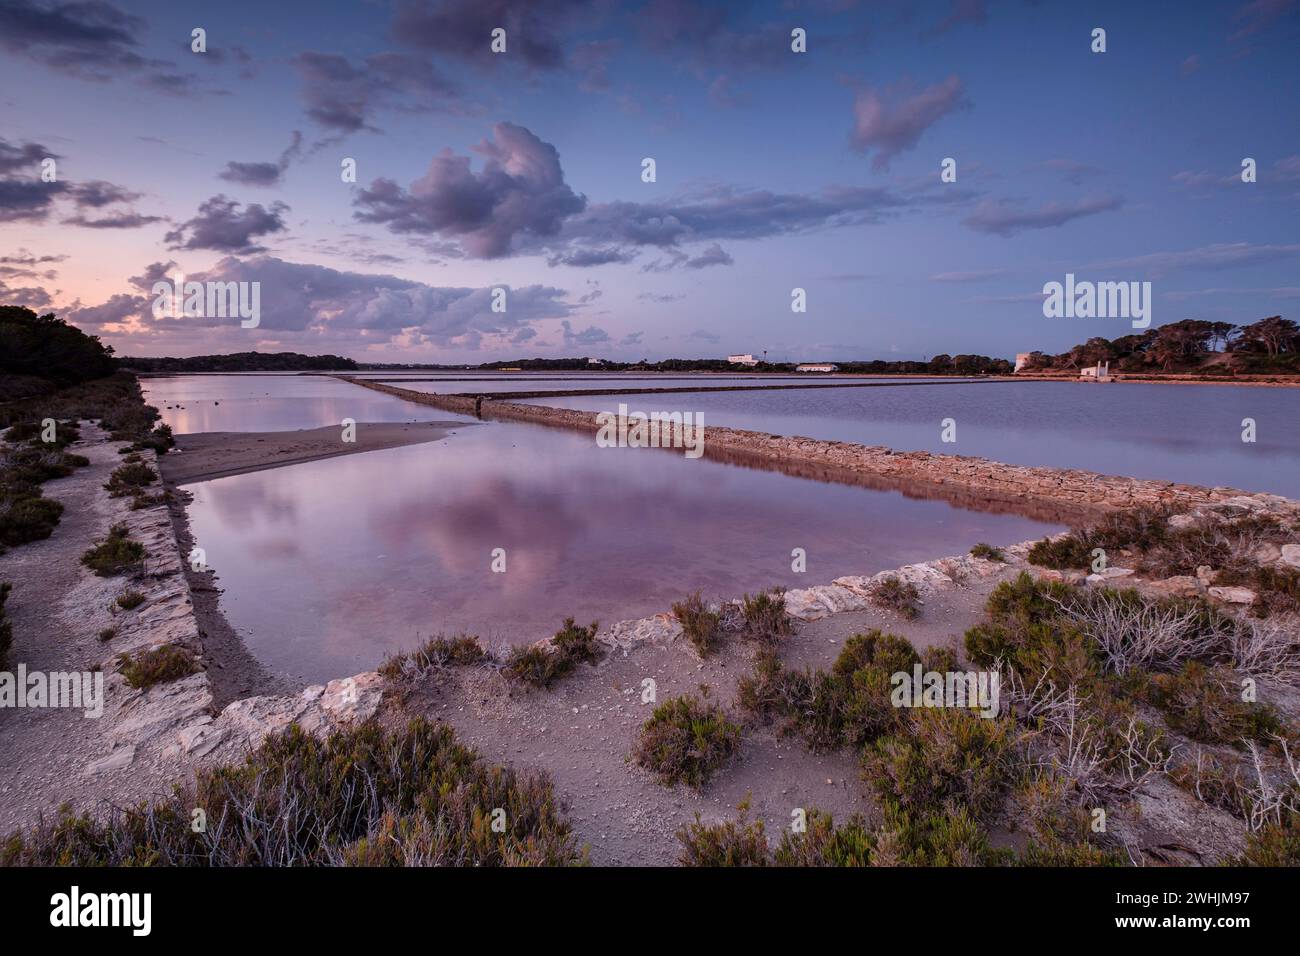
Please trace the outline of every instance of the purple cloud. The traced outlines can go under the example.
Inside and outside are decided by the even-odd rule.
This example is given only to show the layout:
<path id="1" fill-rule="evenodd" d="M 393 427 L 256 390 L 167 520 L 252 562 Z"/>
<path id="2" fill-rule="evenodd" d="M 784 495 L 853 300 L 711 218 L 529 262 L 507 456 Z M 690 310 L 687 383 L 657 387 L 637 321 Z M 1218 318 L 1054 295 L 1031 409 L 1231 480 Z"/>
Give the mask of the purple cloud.
<path id="1" fill-rule="evenodd" d="M 875 152 L 872 163 L 874 169 L 887 169 L 891 161 L 900 153 L 916 146 L 921 136 L 928 128 L 953 111 L 968 106 L 962 81 L 956 75 L 916 92 L 910 83 L 906 83 L 883 89 L 865 88 L 858 91 L 854 104 L 855 126 L 850 138 L 853 146 L 864 153 Z"/>

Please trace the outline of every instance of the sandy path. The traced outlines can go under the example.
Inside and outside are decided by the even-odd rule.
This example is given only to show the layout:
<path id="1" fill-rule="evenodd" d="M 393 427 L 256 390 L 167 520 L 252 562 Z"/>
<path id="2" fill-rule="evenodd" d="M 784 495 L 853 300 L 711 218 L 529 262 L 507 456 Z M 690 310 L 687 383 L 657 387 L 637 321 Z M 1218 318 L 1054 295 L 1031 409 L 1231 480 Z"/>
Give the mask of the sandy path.
<path id="1" fill-rule="evenodd" d="M 179 485 L 321 459 L 440 440 L 455 429 L 476 424 L 470 422 L 430 421 L 405 423 L 357 423 L 354 442 L 343 442 L 343 429 L 339 426 L 283 432 L 211 432 L 177 436 L 177 447 L 159 461 L 167 483 Z"/>

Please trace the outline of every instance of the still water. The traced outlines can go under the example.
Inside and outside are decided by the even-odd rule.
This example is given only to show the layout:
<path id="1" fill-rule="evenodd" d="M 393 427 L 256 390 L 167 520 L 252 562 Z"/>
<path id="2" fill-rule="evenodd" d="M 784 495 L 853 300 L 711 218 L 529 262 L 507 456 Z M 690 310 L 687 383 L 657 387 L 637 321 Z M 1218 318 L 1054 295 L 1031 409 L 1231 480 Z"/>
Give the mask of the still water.
<path id="1" fill-rule="evenodd" d="M 1005 545 L 1059 529 L 1021 517 L 960 510 L 937 501 L 807 480 L 652 449 L 596 448 L 593 436 L 520 424 L 484 423 L 465 427 L 439 442 L 341 457 L 195 484 L 189 513 L 196 540 L 220 579 L 222 610 L 256 656 L 275 672 L 317 682 L 374 667 L 387 652 L 410 647 L 431 634 L 471 632 L 498 646 L 535 640 L 554 631 L 565 616 L 610 622 L 659 612 L 698 587 L 708 596 L 732 597 L 775 584 L 797 587 L 964 551 L 979 540 Z M 791 573 L 791 549 L 807 551 L 807 574 Z M 506 549 L 506 573 L 490 570 L 495 548 Z"/>
<path id="2" fill-rule="evenodd" d="M 915 384 L 904 387 L 664 394 L 622 398 L 615 396 L 540 398 L 528 402 L 597 411 L 616 410 L 619 401 L 642 411 L 677 410 L 703 413 L 706 426 L 714 425 L 931 452 L 979 456 L 1016 464 L 1079 468 L 1105 473 L 1271 492 L 1300 498 L 1300 389 L 1152 384 L 1142 383 L 986 382 L 969 384 Z M 955 443 L 940 440 L 945 418 L 955 421 Z M 1242 441 L 1244 419 L 1255 422 L 1255 442 Z"/>

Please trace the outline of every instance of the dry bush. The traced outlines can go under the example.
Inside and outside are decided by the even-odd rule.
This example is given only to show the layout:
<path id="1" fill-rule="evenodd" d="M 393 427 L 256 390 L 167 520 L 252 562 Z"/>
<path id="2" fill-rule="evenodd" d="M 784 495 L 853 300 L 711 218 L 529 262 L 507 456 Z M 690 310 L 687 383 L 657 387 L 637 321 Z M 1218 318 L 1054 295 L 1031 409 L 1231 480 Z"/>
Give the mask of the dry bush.
<path id="1" fill-rule="evenodd" d="M 709 610 L 703 601 L 700 592 L 696 591 L 682 601 L 673 604 L 672 612 L 682 627 L 684 634 L 702 657 L 707 657 L 715 650 L 721 641 L 722 636 L 721 617 L 719 613 Z"/>
<path id="2" fill-rule="evenodd" d="M 891 574 L 881 579 L 871 586 L 869 593 L 869 599 L 878 606 L 892 610 L 908 620 L 916 619 L 920 613 L 920 593 L 915 585 Z"/>

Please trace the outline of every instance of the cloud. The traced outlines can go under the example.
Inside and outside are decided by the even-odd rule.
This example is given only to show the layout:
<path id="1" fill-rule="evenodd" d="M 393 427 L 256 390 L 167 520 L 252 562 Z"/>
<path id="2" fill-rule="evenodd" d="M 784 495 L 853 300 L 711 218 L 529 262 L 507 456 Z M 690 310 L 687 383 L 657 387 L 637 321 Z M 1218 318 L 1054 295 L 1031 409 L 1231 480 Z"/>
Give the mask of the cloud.
<path id="1" fill-rule="evenodd" d="M 1034 208 L 1025 208 L 1006 201 L 987 201 L 980 203 L 964 223 L 977 231 L 1008 237 L 1024 230 L 1058 227 L 1072 220 L 1122 208 L 1123 199 L 1116 196 L 1101 196 L 1070 202 L 1051 201 Z"/>
<path id="2" fill-rule="evenodd" d="M 59 72 L 93 82 L 109 82 L 118 77 L 128 77 L 163 92 L 179 95 L 193 92 L 195 77 L 191 74 L 179 73 L 171 61 L 148 58 L 136 52 L 138 37 L 150 27 L 147 21 L 103 0 L 72 0 L 68 2 L 34 2 L 30 0 L 4 0 L 0 5 L 0 47 L 12 54 L 32 60 Z"/>
<path id="3" fill-rule="evenodd" d="M 643 331 L 638 331 L 627 334 L 619 342 L 619 346 L 630 346 L 642 344 L 642 340 L 644 333 Z"/>
<path id="4" fill-rule="evenodd" d="M 140 198 L 141 194 L 102 180 L 94 180 L 72 185 L 69 190 L 69 194 L 78 207 L 97 209 L 118 202 L 131 202 Z"/>
<path id="5" fill-rule="evenodd" d="M 683 299 L 685 296 L 681 294 L 663 294 L 648 292 L 643 292 L 636 296 L 637 300 L 663 304 L 669 303 Z"/>
<path id="6" fill-rule="evenodd" d="M 874 169 L 887 169 L 891 161 L 900 153 L 916 146 L 921 136 L 928 128 L 953 111 L 968 106 L 962 81 L 954 75 L 941 82 L 916 92 L 909 82 L 886 88 L 862 88 L 857 93 L 854 105 L 855 125 L 851 135 L 852 146 L 865 153 L 876 151 L 872 163 Z"/>
<path id="7" fill-rule="evenodd" d="M 566 319 L 561 324 L 563 331 L 563 340 L 565 347 L 598 345 L 610 342 L 611 338 L 606 331 L 595 326 L 590 326 L 584 330 L 574 333 L 570 322 Z"/>
<path id="8" fill-rule="evenodd" d="M 398 4 L 391 31 L 394 40 L 405 45 L 486 65 L 509 61 L 506 57 L 519 59 L 530 68 L 544 70 L 557 69 L 566 63 L 561 37 L 596 5 L 592 0 L 484 0 L 403 0 Z M 490 47 L 492 31 L 499 27 L 506 31 L 506 55 L 493 54 Z"/>
<path id="9" fill-rule="evenodd" d="M 0 174 L 7 175 L 20 170 L 37 165 L 40 161 L 46 158 L 59 158 L 39 143 L 30 142 L 19 145 L 11 144 L 0 136 Z"/>
<path id="10" fill-rule="evenodd" d="M 1185 58 L 1180 65 L 1180 73 L 1184 76 L 1188 76 L 1200 70 L 1202 66 L 1202 62 L 1201 57 L 1197 54 L 1192 54 Z"/>
<path id="11" fill-rule="evenodd" d="M 26 287 L 10 286 L 0 278 L 0 304 L 26 307 L 34 309 L 46 308 L 52 305 L 53 297 L 45 290 L 38 287 Z"/>
<path id="12" fill-rule="evenodd" d="M 220 179 L 243 185 L 268 187 L 278 185 L 291 162 L 301 153 L 303 137 L 300 131 L 294 130 L 290 143 L 276 162 L 247 162 L 229 161 L 223 171 L 218 174 Z"/>
<path id="13" fill-rule="evenodd" d="M 1074 185 L 1081 185 L 1084 181 L 1100 175 L 1103 171 L 1097 167 L 1073 160 L 1060 158 L 1046 160 L 1040 166 L 1047 170 L 1058 173 L 1067 182 Z"/>
<path id="14" fill-rule="evenodd" d="M 592 267 L 606 264 L 630 262 L 636 258 L 637 252 L 614 247 L 606 248 L 576 249 L 551 255 L 547 260 L 549 266 L 563 265 L 577 267 Z"/>
<path id="15" fill-rule="evenodd" d="M 390 179 L 376 179 L 368 189 L 361 190 L 355 202 L 357 220 L 383 224 L 395 232 L 433 234 L 457 237 L 470 255 L 479 258 L 498 258 L 510 254 L 517 237 L 547 237 L 557 235 L 565 218 L 585 209 L 586 199 L 566 185 L 557 150 L 527 129 L 508 122 L 496 123 L 491 140 L 484 140 L 472 149 L 485 158 L 479 173 L 470 169 L 471 158 L 444 150 L 433 159 L 425 176 L 414 182 L 408 192 Z"/>
<path id="16" fill-rule="evenodd" d="M 733 259 L 719 244 L 715 243 L 697 256 L 688 259 L 685 263 L 686 268 L 699 269 L 717 265 L 731 265 L 735 263 Z"/>
<path id="17" fill-rule="evenodd" d="M 398 109 L 409 112 L 444 112 L 457 110 L 459 93 L 455 84 L 443 77 L 427 59 L 391 52 L 369 56 L 355 68 L 344 56 L 307 50 L 291 60 L 303 84 L 302 93 L 309 117 L 322 126 L 344 134 L 366 129 L 375 130 L 372 115 L 382 109 Z"/>
<path id="18" fill-rule="evenodd" d="M 1144 255 L 1110 260 L 1094 264 L 1091 268 L 1158 276 L 1185 271 L 1214 271 L 1246 267 L 1268 262 L 1291 259 L 1300 256 L 1300 244 L 1274 245 L 1257 245 L 1241 242 L 1209 245 L 1182 251 L 1152 253 Z"/>
<path id="19" fill-rule="evenodd" d="M 537 321 L 570 317 L 574 308 L 564 301 L 565 290 L 539 285 L 507 288 L 509 308 L 506 313 L 493 312 L 491 288 L 441 287 L 389 275 L 348 272 L 261 255 L 247 258 L 225 257 L 210 270 L 186 274 L 186 280 L 204 282 L 259 282 L 261 317 L 258 334 L 299 337 L 304 347 L 349 350 L 367 345 L 398 340 L 411 345 L 477 347 L 485 338 L 514 336 Z M 128 281 L 145 294 L 119 295 L 100 305 L 75 308 L 68 317 L 75 324 L 115 324 L 131 319 L 141 326 L 134 334 L 174 341 L 210 342 L 214 331 L 223 328 L 231 337 L 220 344 L 233 347 L 253 333 L 240 329 L 238 318 L 205 317 L 155 318 L 152 314 L 152 283 L 170 277 L 176 264 L 154 262 Z"/>
<path id="20" fill-rule="evenodd" d="M 158 222 L 164 221 L 164 217 L 145 215 L 133 212 L 121 212 L 110 214 L 93 219 L 79 214 L 62 220 L 63 224 L 98 229 L 123 229 L 138 228 Z"/>
<path id="21" fill-rule="evenodd" d="M 1002 277 L 1008 274 L 1006 269 L 994 269 L 996 270 L 946 272 L 930 276 L 930 281 L 942 283 L 968 283 L 986 281 L 990 279 Z"/>
<path id="22" fill-rule="evenodd" d="M 56 198 L 65 191 L 66 185 L 58 182 L 46 183 L 39 180 L 0 179 L 0 222 L 42 222 L 48 215 Z"/>
<path id="23" fill-rule="evenodd" d="M 290 208 L 282 202 L 272 203 L 269 208 L 256 203 L 250 203 L 241 210 L 239 203 L 219 194 L 208 199 L 200 205 L 196 216 L 165 235 L 164 240 L 173 249 L 207 249 L 229 252 L 252 253 L 264 251 L 263 247 L 252 242 L 255 238 L 286 230 L 283 215 Z"/>
<path id="24" fill-rule="evenodd" d="M 987 22 L 988 16 L 986 0 L 953 0 L 952 9 L 948 16 L 935 27 L 931 34 L 936 35 L 945 33 L 963 23 L 982 25 Z"/>
<path id="25" fill-rule="evenodd" d="M 704 341 L 713 344 L 720 342 L 720 336 L 706 330 L 697 329 L 687 335 L 687 339 Z"/>
<path id="26" fill-rule="evenodd" d="M 1278 23 L 1300 10 L 1296 0 L 1254 0 L 1240 8 L 1233 14 L 1233 21 L 1241 25 L 1229 37 L 1229 42 L 1238 42 L 1261 33 L 1269 32 Z"/>

